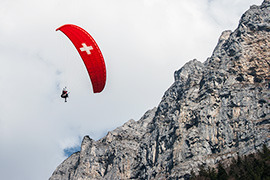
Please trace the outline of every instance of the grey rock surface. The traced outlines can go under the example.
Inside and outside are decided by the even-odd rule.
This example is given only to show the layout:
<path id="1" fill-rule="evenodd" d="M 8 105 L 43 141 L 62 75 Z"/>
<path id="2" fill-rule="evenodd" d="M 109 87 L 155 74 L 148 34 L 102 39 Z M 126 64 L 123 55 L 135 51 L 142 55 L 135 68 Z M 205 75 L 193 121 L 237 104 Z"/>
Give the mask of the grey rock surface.
<path id="1" fill-rule="evenodd" d="M 251 6 L 249 10 L 243 14 L 238 27 L 235 31 L 224 31 L 221 36 L 212 56 L 203 63 L 193 60 L 187 63 L 179 70 L 174 73 L 175 81 L 165 93 L 158 107 L 148 111 L 139 121 L 130 120 L 122 126 L 110 132 L 103 138 L 98 141 L 94 141 L 88 136 L 84 137 L 81 147 L 81 151 L 74 154 L 60 164 L 51 176 L 50 180 L 126 179 L 189 179 L 191 170 L 198 172 L 198 165 L 214 166 L 221 161 L 230 161 L 233 157 L 253 153 L 264 144 L 270 147 L 270 22 L 270 0 L 265 0 L 261 6 Z"/>

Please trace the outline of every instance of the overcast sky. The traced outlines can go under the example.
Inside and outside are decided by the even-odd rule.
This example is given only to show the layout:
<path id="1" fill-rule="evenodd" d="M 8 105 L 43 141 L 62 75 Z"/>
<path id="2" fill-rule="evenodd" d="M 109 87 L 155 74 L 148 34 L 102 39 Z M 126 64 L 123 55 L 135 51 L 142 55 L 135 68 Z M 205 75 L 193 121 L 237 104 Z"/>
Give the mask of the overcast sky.
<path id="1" fill-rule="evenodd" d="M 221 32 L 228 29 L 234 30 L 237 26 L 241 16 L 252 4 L 260 5 L 263 0 L 45 0 L 0 0 L 0 179 L 17 180 L 47 180 L 59 164 L 66 158 L 64 150 L 80 145 L 83 136 L 87 135 L 96 140 L 104 136 L 109 131 L 123 124 L 130 119 L 138 120 L 148 110 L 158 105 L 164 93 L 174 81 L 173 77 L 174 71 L 179 69 L 187 62 L 195 58 L 203 62 L 210 56 L 216 45 Z M 85 29 L 94 37 L 104 56 L 107 69 L 107 83 L 103 92 L 99 94 L 93 94 L 91 84 L 87 73 L 78 53 L 64 33 L 54 30 L 67 23 L 75 24 Z M 70 97 L 66 104 L 60 97 L 61 91 L 66 85 L 69 89 Z"/>

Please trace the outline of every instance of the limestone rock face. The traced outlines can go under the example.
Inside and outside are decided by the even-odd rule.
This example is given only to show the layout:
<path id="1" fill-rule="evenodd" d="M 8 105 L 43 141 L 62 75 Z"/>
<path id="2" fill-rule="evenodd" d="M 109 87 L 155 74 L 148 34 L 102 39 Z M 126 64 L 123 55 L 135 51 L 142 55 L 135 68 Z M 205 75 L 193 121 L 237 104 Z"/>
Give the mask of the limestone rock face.
<path id="1" fill-rule="evenodd" d="M 223 32 L 213 53 L 204 63 L 194 60 L 187 63 L 179 70 L 174 73 L 175 81 L 165 93 L 158 107 L 148 111 L 139 121 L 130 120 L 122 126 L 110 132 L 103 138 L 98 141 L 94 141 L 87 136 L 84 137 L 81 147 L 81 151 L 72 155 L 57 167 L 50 180 L 121 179 L 189 179 L 191 170 L 198 172 L 198 165 L 214 166 L 220 161 L 229 161 L 232 157 L 253 153 L 264 144 L 270 147 L 270 11 L 270 0 L 265 0 L 261 6 L 252 6 L 242 17 L 238 27 L 234 32 L 230 31 Z"/>

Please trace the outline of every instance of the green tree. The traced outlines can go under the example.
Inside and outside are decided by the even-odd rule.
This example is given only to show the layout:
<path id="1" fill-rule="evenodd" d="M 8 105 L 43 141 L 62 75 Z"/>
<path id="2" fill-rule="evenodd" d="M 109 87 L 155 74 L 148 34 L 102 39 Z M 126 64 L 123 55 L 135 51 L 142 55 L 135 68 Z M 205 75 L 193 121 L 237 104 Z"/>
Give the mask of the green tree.
<path id="1" fill-rule="evenodd" d="M 208 177 L 212 180 L 217 180 L 217 174 L 215 169 L 213 168 L 208 167 Z"/>
<path id="2" fill-rule="evenodd" d="M 230 166 L 225 169 L 221 163 L 218 164 L 217 171 L 213 168 L 208 167 L 207 171 L 203 166 L 199 166 L 199 175 L 195 177 L 195 173 L 193 171 L 192 179 L 195 180 L 228 180 L 226 179 L 235 180 L 270 180 L 270 151 L 265 144 L 264 146 L 263 144 L 262 150 L 257 151 L 257 153 L 242 157 L 238 156 L 237 159 L 238 160 L 232 159 L 232 164 L 231 162 Z M 229 172 L 228 174 L 226 173 Z"/>
<path id="3" fill-rule="evenodd" d="M 227 180 L 229 176 L 228 175 L 225 169 L 224 168 L 221 163 L 218 164 L 218 168 L 217 179 L 220 180 Z"/>

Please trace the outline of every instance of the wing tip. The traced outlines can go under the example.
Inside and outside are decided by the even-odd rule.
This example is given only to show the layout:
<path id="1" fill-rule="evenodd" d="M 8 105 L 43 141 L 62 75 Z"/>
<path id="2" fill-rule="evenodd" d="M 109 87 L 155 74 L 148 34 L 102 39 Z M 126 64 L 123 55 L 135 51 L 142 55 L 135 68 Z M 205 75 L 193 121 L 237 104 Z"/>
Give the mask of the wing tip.
<path id="1" fill-rule="evenodd" d="M 65 24 L 56 29 L 56 31 L 60 30 L 64 27 L 68 26 L 79 27 L 73 24 Z"/>

